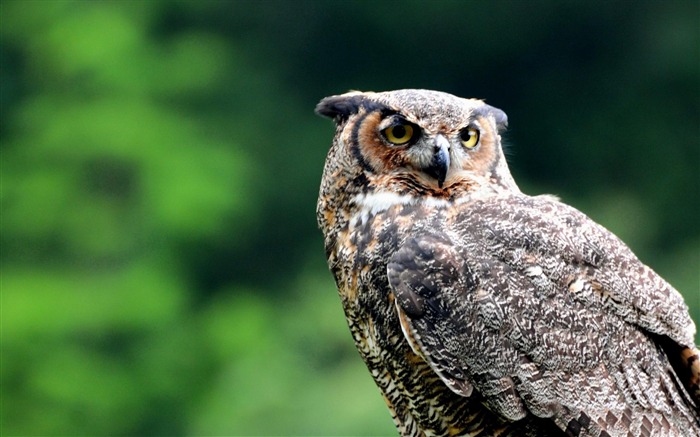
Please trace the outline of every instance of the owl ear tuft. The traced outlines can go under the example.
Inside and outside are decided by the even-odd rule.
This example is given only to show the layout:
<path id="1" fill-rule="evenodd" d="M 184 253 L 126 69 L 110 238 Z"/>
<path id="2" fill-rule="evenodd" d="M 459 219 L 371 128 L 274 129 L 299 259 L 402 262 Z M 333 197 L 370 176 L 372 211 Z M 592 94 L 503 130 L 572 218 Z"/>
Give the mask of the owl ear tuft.
<path id="1" fill-rule="evenodd" d="M 322 99 L 315 108 L 315 112 L 319 115 L 334 119 L 337 123 L 346 120 L 351 115 L 357 113 L 365 98 L 362 94 L 356 93 L 347 93 L 347 94 L 331 96 Z"/>
<path id="2" fill-rule="evenodd" d="M 368 98 L 368 93 L 363 93 L 358 91 L 354 91 L 345 94 L 327 97 L 321 100 L 315 108 L 315 112 L 319 115 L 334 119 L 335 123 L 340 123 L 346 121 L 350 116 L 358 113 L 362 109 L 368 111 L 384 109 L 384 105 L 378 103 Z"/>
<path id="3" fill-rule="evenodd" d="M 499 133 L 505 131 L 508 126 L 508 118 L 505 112 L 500 109 L 485 104 L 477 110 L 479 112 L 487 116 L 492 116 L 495 120 L 497 129 Z"/>

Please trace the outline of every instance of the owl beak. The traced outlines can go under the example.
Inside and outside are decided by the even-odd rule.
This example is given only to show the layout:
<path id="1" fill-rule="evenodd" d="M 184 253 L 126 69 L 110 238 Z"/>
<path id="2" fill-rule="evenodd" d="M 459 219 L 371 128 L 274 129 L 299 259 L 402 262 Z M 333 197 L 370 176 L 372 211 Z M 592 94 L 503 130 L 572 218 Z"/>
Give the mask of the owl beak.
<path id="1" fill-rule="evenodd" d="M 439 187 L 442 188 L 450 165 L 450 145 L 448 140 L 442 135 L 437 135 L 435 139 L 434 152 L 433 158 L 431 164 L 426 170 L 429 175 L 437 179 Z"/>

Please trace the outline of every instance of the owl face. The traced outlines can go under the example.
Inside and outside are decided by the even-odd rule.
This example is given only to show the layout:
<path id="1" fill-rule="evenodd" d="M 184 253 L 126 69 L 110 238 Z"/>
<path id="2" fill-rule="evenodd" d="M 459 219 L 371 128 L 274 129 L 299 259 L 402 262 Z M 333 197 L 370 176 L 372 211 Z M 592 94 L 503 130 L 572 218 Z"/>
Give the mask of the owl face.
<path id="1" fill-rule="evenodd" d="M 500 145 L 499 131 L 506 128 L 507 118 L 504 112 L 475 99 L 462 99 L 445 93 L 423 90 L 402 90 L 382 93 L 353 92 L 323 99 L 317 107 L 317 113 L 333 118 L 339 126 L 330 159 L 356 166 L 374 187 L 384 187 L 402 193 L 414 191 L 439 197 L 450 197 L 476 185 L 495 182 L 506 185 L 513 184 L 507 169 Z"/>

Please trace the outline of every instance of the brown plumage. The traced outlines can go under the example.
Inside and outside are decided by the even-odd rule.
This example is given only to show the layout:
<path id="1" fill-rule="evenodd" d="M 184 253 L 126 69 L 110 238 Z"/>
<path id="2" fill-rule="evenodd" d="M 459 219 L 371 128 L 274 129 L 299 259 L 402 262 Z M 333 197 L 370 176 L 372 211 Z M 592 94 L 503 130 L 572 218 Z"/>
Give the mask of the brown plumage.
<path id="1" fill-rule="evenodd" d="M 499 134 L 507 125 L 505 113 L 482 102 L 424 90 L 403 90 L 383 93 L 354 92 L 321 100 L 316 112 L 334 119 L 338 127 L 324 170 L 317 211 L 330 268 L 336 280 L 350 330 L 361 355 L 385 398 L 400 434 L 407 436 L 448 436 L 463 435 L 700 436 L 700 358 L 692 340 L 696 330 L 680 294 L 636 257 L 619 239 L 581 213 L 550 196 L 527 196 L 520 191 L 510 175 L 501 147 Z"/>

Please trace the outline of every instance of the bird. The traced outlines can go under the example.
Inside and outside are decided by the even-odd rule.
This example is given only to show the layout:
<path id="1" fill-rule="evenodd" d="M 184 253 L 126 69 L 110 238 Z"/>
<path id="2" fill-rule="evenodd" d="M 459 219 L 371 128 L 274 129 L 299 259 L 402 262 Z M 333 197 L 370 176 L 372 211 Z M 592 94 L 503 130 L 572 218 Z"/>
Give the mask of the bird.
<path id="1" fill-rule="evenodd" d="M 353 91 L 321 99 L 315 113 L 335 121 L 335 134 L 324 165 L 317 207 L 317 221 L 323 235 L 326 258 L 337 288 L 352 338 L 388 407 L 400 436 L 700 436 L 700 353 L 694 343 L 695 327 L 681 294 L 635 256 L 619 238 L 581 212 L 551 195 L 527 195 L 520 191 L 508 168 L 501 140 L 509 122 L 505 112 L 478 99 L 462 98 L 439 91 L 409 89 L 380 92 Z"/>

